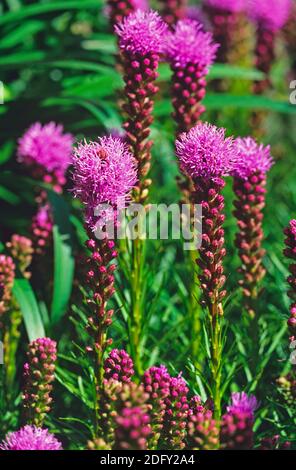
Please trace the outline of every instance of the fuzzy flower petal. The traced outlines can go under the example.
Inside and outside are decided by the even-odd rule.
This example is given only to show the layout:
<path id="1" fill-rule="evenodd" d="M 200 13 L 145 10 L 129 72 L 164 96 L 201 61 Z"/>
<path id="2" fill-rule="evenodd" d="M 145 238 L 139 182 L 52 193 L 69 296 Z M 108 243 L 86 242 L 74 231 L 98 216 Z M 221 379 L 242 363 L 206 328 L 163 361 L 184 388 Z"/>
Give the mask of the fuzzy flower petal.
<path id="1" fill-rule="evenodd" d="M 277 0 L 272 2 L 269 0 L 250 0 L 249 5 L 250 17 L 257 23 L 270 30 L 276 31 L 282 28 L 288 19 L 292 6 L 291 0 Z"/>
<path id="2" fill-rule="evenodd" d="M 88 142 L 80 143 L 74 152 L 73 161 L 73 181 L 74 185 L 73 190 L 74 195 L 85 205 L 86 211 L 86 222 L 94 229 L 95 221 L 94 213 L 99 204 L 115 204 L 128 198 L 131 191 L 137 181 L 137 175 L 136 162 L 126 146 L 120 138 L 114 138 L 110 136 L 100 138 L 95 142 Z"/>
<path id="3" fill-rule="evenodd" d="M 151 53 L 161 53 L 163 49 L 164 39 L 168 31 L 168 27 L 157 12 L 152 11 L 146 12 L 138 10 L 136 12 L 132 13 L 119 24 L 115 26 L 115 31 L 119 38 L 119 42 L 120 48 L 133 54 L 145 55 Z"/>
<path id="4" fill-rule="evenodd" d="M 227 407 L 227 412 L 230 413 L 238 412 L 245 413 L 249 413 L 252 418 L 254 416 L 254 412 L 257 408 L 258 406 L 258 402 L 255 396 L 253 395 L 248 396 L 245 392 L 234 392 L 231 396 L 231 405 Z"/>
<path id="5" fill-rule="evenodd" d="M 197 64 L 206 71 L 214 61 L 219 45 L 213 42 L 212 34 L 203 31 L 203 26 L 195 20 L 179 20 L 173 32 L 168 34 L 165 46 L 165 50 L 168 60 L 176 66 L 184 67 L 190 63 Z"/>
<path id="6" fill-rule="evenodd" d="M 238 12 L 246 10 L 247 5 L 249 0 L 205 0 L 204 2 L 207 6 L 221 10 L 222 10 L 230 12 Z"/>
<path id="7" fill-rule="evenodd" d="M 180 162 L 181 169 L 192 178 L 199 178 L 214 179 L 229 175 L 233 167 L 233 163 L 236 159 L 236 152 L 232 138 L 225 138 L 225 129 L 217 127 L 208 123 L 200 123 L 187 133 L 183 133 L 176 142 L 177 155 Z"/>
<path id="8" fill-rule="evenodd" d="M 18 161 L 30 165 L 35 164 L 40 166 L 49 172 L 54 172 L 56 171 L 62 174 L 66 171 L 71 162 L 71 155 L 74 139 L 72 135 L 68 133 L 64 134 L 62 125 L 53 122 L 43 125 L 38 122 L 31 126 L 19 140 L 18 143 Z"/>
<path id="9" fill-rule="evenodd" d="M 270 153 L 270 146 L 265 146 L 262 144 L 258 144 L 254 139 L 250 137 L 244 138 L 237 138 L 234 143 L 237 153 L 238 157 L 233 169 L 232 175 L 239 178 L 246 179 L 253 174 L 258 172 L 263 174 L 267 173 L 273 164 L 273 159 Z"/>
<path id="10" fill-rule="evenodd" d="M 4 440 L 0 446 L 0 449 L 5 450 L 10 450 L 14 451 L 23 450 L 62 450 L 62 445 L 56 438 L 53 434 L 49 433 L 48 429 L 44 429 L 33 426 L 28 425 L 15 432 L 9 433 Z"/>

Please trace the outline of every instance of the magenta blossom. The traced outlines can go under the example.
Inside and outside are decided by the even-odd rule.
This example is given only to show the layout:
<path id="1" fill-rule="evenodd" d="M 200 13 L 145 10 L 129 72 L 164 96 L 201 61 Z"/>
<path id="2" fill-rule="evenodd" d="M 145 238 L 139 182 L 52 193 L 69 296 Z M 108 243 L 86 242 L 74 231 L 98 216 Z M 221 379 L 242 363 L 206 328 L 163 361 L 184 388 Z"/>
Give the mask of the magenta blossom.
<path id="1" fill-rule="evenodd" d="M 269 30 L 276 31 L 282 28 L 288 19 L 292 4 L 291 0 L 277 0 L 271 3 L 270 0 L 249 0 L 249 12 L 251 18 L 258 24 Z"/>
<path id="2" fill-rule="evenodd" d="M 187 133 L 183 133 L 176 142 L 177 155 L 180 161 L 181 169 L 192 178 L 199 178 L 214 179 L 229 175 L 232 170 L 234 161 L 236 160 L 236 152 L 232 138 L 225 138 L 225 129 L 217 127 L 208 123 L 199 123 Z"/>
<path id="3" fill-rule="evenodd" d="M 126 383 L 130 383 L 131 379 L 134 374 L 134 365 L 132 360 L 128 353 L 125 350 L 113 349 L 109 354 L 104 363 L 105 379 L 112 379 L 121 382 Z"/>
<path id="4" fill-rule="evenodd" d="M 137 173 L 135 161 L 127 146 L 123 143 L 121 139 L 109 136 L 100 138 L 95 142 L 88 142 L 80 143 L 74 152 L 73 161 L 73 181 L 74 185 L 73 190 L 75 197 L 79 198 L 86 208 L 86 222 L 91 229 L 95 229 L 96 222 L 95 211 L 99 204 L 107 203 L 114 205 L 129 197 L 129 193 L 137 182 Z"/>
<path id="5" fill-rule="evenodd" d="M 235 392 L 231 394 L 231 405 L 227 407 L 227 412 L 231 414 L 232 413 L 238 412 L 243 413 L 249 413 L 250 417 L 254 417 L 254 412 L 257 408 L 258 406 L 258 402 L 255 396 L 253 395 L 248 396 L 245 392 Z"/>
<path id="6" fill-rule="evenodd" d="M 62 446 L 55 436 L 46 429 L 39 428 L 35 426 L 26 425 L 18 431 L 7 434 L 5 439 L 0 446 L 0 449 L 5 450 L 19 451 L 24 450 L 62 450 Z"/>
<path id="7" fill-rule="evenodd" d="M 270 169 L 274 162 L 272 157 L 270 153 L 270 146 L 265 146 L 262 144 L 258 144 L 254 139 L 250 137 L 244 138 L 237 138 L 234 143 L 235 148 L 237 152 L 238 156 L 237 160 L 232 171 L 232 175 L 239 178 L 246 179 L 253 174 L 258 173 L 265 174 Z"/>
<path id="8" fill-rule="evenodd" d="M 205 5 L 219 10 L 222 10 L 230 12 L 237 12 L 244 11 L 246 8 L 249 0 L 204 0 Z"/>
<path id="9" fill-rule="evenodd" d="M 152 11 L 146 12 L 138 9 L 136 12 L 132 13 L 127 17 L 118 25 L 115 26 L 115 31 L 119 38 L 119 42 L 120 48 L 133 54 L 145 55 L 151 53 L 161 53 L 163 49 L 164 39 L 168 29 L 168 27 L 157 12 Z"/>
<path id="10" fill-rule="evenodd" d="M 168 59 L 171 62 L 177 67 L 185 67 L 189 64 L 196 64 L 206 73 L 208 68 L 211 66 L 214 61 L 219 45 L 213 42 L 213 38 L 211 33 L 203 31 L 203 26 L 196 21 L 187 19 L 178 21 L 174 29 L 174 31 L 168 34 L 165 47 L 165 52 Z"/>
<path id="11" fill-rule="evenodd" d="M 18 160 L 28 165 L 34 164 L 44 168 L 48 173 L 56 172 L 60 174 L 64 174 L 71 162 L 71 155 L 74 139 L 72 135 L 68 133 L 64 134 L 62 125 L 52 122 L 42 125 L 39 121 L 31 126 L 19 140 L 18 143 Z"/>

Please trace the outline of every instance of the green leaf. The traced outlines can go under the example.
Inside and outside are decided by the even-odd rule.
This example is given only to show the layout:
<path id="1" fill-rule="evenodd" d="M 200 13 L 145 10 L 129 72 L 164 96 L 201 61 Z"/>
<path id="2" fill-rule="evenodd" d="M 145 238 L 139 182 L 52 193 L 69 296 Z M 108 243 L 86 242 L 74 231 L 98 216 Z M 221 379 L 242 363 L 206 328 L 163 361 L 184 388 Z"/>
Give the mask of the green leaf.
<path id="1" fill-rule="evenodd" d="M 31 35 L 33 35 L 40 31 L 44 28 L 44 22 L 35 20 L 31 20 L 30 22 L 22 24 L 20 27 L 14 29 L 0 40 L 0 48 L 10 48 L 15 46 L 19 44 L 23 44 L 24 37 L 28 38 Z"/>
<path id="2" fill-rule="evenodd" d="M 29 63 L 33 62 L 40 61 L 45 58 L 46 54 L 42 51 L 21 51 L 23 52 L 19 52 L 12 54 L 7 55 L 3 57 L 0 57 L 0 66 L 4 67 L 13 65 L 14 67 L 19 66 L 17 67 L 22 67 L 24 63 Z"/>
<path id="3" fill-rule="evenodd" d="M 265 74 L 255 69 L 232 65 L 216 63 L 212 66 L 208 75 L 210 79 L 221 79 L 226 78 L 233 79 L 252 80 L 250 81 L 257 80 L 264 80 Z"/>
<path id="4" fill-rule="evenodd" d="M 74 260 L 72 246 L 72 229 L 70 221 L 68 206 L 62 197 L 52 191 L 48 190 L 48 195 L 53 211 L 54 223 L 53 232 L 54 254 L 54 273 L 53 296 L 51 308 L 51 322 L 53 325 L 59 322 L 67 309 L 72 290 L 74 273 Z"/>
<path id="5" fill-rule="evenodd" d="M 272 98 L 263 96 L 251 95 L 242 95 L 242 96 L 223 93 L 208 93 L 203 101 L 207 109 L 222 109 L 225 107 L 232 107 L 248 109 L 253 110 L 268 110 L 276 112 L 291 114 L 296 114 L 296 106 L 291 105 L 288 101 L 284 101 L 276 100 Z"/>
<path id="6" fill-rule="evenodd" d="M 15 194 L 13 192 L 2 186 L 0 186 L 0 199 L 1 199 L 9 203 L 9 204 L 16 205 L 20 203 L 20 198 Z"/>
<path id="7" fill-rule="evenodd" d="M 81 0 L 67 1 L 54 1 L 46 3 L 38 3 L 34 5 L 23 6 L 16 11 L 7 12 L 0 17 L 0 25 L 6 24 L 12 22 L 18 22 L 28 17 L 57 11 L 80 10 L 89 9 L 91 8 L 98 9 L 102 3 L 100 0 L 84 0 L 82 3 Z"/>
<path id="8" fill-rule="evenodd" d="M 34 292 L 28 280 L 24 278 L 19 277 L 15 279 L 13 289 L 13 293 L 20 307 L 23 316 L 26 329 L 28 336 L 30 342 L 37 339 L 45 336 L 44 326 L 42 322 L 40 313 Z"/>

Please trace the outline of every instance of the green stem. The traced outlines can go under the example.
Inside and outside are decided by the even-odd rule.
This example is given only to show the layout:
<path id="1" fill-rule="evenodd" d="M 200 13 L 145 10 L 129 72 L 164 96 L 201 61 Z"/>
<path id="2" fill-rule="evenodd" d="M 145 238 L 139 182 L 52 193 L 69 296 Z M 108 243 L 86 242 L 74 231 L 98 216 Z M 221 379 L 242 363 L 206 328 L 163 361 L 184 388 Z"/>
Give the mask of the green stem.
<path id="1" fill-rule="evenodd" d="M 220 422 L 221 416 L 221 374 L 222 352 L 221 327 L 221 319 L 223 312 L 221 304 L 213 303 L 210 309 L 211 335 L 211 363 L 212 385 L 212 389 L 214 405 L 214 416 L 218 423 Z"/>
<path id="2" fill-rule="evenodd" d="M 201 306 L 199 301 L 200 297 L 200 288 L 196 280 L 196 260 L 198 256 L 198 252 L 194 250 L 190 250 L 189 255 L 189 260 L 191 267 L 191 271 L 193 274 L 189 288 L 190 289 L 189 296 L 190 294 L 189 303 L 189 312 L 191 341 L 190 348 L 191 349 L 190 353 L 191 359 L 194 365 L 200 367 L 202 360 L 200 344 L 201 344 L 201 319 L 202 311 Z"/>

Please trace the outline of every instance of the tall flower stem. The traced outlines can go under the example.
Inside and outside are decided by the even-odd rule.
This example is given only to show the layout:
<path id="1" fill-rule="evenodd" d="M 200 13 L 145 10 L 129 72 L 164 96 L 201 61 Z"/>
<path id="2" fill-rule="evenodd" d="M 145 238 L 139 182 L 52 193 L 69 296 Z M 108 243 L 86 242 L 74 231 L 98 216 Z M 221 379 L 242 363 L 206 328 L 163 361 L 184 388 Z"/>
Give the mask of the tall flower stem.
<path id="1" fill-rule="evenodd" d="M 124 125 L 126 132 L 126 141 L 137 163 L 138 182 L 133 192 L 133 201 L 137 204 L 144 205 L 146 210 L 148 210 L 146 203 L 151 182 L 148 176 L 151 164 L 151 149 L 153 142 L 149 139 L 150 129 L 153 119 L 154 96 L 158 90 L 155 81 L 158 76 L 157 70 L 164 41 L 164 37 L 167 31 L 167 26 L 156 12 L 144 12 L 139 10 L 131 14 L 115 27 L 115 31 L 118 36 L 121 55 L 126 98 L 122 108 L 126 118 Z M 129 275 L 131 303 L 128 323 L 131 353 L 135 364 L 135 370 L 138 378 L 143 374 L 141 343 L 143 322 L 145 314 L 144 310 L 146 306 L 144 282 L 145 254 L 145 241 L 137 238 L 131 241 L 130 276 Z"/>

